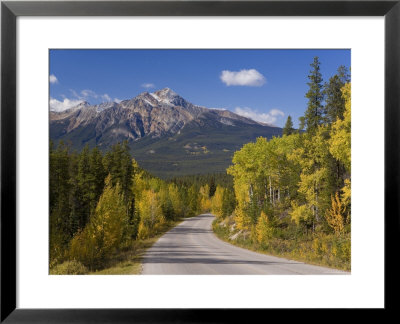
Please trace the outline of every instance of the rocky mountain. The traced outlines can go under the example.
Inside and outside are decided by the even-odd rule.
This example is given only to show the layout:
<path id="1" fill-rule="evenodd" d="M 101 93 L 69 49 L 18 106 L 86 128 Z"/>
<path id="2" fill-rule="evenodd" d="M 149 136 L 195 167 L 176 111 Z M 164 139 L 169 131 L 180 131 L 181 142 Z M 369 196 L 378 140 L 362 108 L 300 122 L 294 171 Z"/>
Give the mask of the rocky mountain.
<path id="1" fill-rule="evenodd" d="M 117 142 L 128 140 L 133 155 L 140 165 L 158 176 L 165 177 L 176 175 L 211 172 L 223 172 L 230 163 L 233 152 L 246 143 L 254 140 L 260 136 L 269 137 L 281 135 L 283 129 L 260 123 L 233 113 L 227 110 L 211 109 L 195 105 L 187 101 L 168 87 L 153 93 L 144 92 L 129 100 L 125 100 L 118 103 L 105 103 L 98 105 L 91 105 L 84 101 L 77 106 L 61 112 L 50 111 L 50 138 L 55 142 L 62 140 L 70 142 L 74 149 L 81 150 L 87 143 L 90 147 L 97 145 L 104 151 Z"/>

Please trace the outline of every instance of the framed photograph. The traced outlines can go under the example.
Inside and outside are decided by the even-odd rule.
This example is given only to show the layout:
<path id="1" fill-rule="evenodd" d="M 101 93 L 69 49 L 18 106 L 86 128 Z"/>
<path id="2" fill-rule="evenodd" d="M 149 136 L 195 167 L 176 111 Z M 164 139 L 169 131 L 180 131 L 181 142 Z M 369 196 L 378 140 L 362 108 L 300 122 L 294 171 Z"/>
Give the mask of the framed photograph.
<path id="1" fill-rule="evenodd" d="M 400 5 L 398 1 L 132 1 L 122 2 L 3 1 L 1 7 L 1 321 L 9 322 L 234 322 L 240 312 L 248 316 L 271 309 L 352 308 L 392 309 L 394 302 L 389 296 L 398 282 L 390 262 L 396 253 L 393 238 L 399 234 L 398 219 L 399 109 Z"/>

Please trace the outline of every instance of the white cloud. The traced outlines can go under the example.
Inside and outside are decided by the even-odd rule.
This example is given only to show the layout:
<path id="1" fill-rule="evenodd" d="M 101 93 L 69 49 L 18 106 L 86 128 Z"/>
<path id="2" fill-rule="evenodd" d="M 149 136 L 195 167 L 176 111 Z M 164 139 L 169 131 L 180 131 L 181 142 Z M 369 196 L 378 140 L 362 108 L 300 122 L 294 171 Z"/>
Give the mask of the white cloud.
<path id="1" fill-rule="evenodd" d="M 122 100 L 118 98 L 114 98 L 114 102 L 119 103 L 122 101 Z"/>
<path id="2" fill-rule="evenodd" d="M 221 72 L 220 78 L 222 82 L 229 86 L 262 86 L 266 81 L 265 77 L 261 73 L 254 69 L 244 70 L 238 71 L 233 71 L 225 70 Z"/>
<path id="3" fill-rule="evenodd" d="M 86 89 L 81 91 L 81 95 L 85 98 L 87 98 L 91 97 L 96 99 L 100 96 L 97 93 L 91 90 Z"/>
<path id="4" fill-rule="evenodd" d="M 81 97 L 75 90 L 71 89 L 69 89 L 73 96 L 77 98 L 81 98 Z"/>
<path id="5" fill-rule="evenodd" d="M 143 83 L 141 86 L 144 88 L 150 89 L 151 88 L 155 88 L 155 85 L 152 83 Z"/>
<path id="6" fill-rule="evenodd" d="M 284 117 L 285 114 L 283 114 L 285 113 L 277 109 L 273 109 L 271 110 L 270 110 L 269 114 L 272 116 L 280 116 Z"/>
<path id="7" fill-rule="evenodd" d="M 112 102 L 112 98 L 107 94 L 105 94 L 101 96 L 102 100 L 104 100 L 108 102 Z"/>
<path id="8" fill-rule="evenodd" d="M 71 100 L 67 98 L 64 98 L 63 101 L 60 101 L 56 99 L 52 98 L 50 98 L 50 110 L 58 112 L 64 111 L 65 110 L 76 106 L 82 102 L 82 100 Z"/>
<path id="9" fill-rule="evenodd" d="M 53 74 L 51 76 L 50 74 L 49 81 L 51 84 L 57 84 L 58 82 L 58 81 L 57 77 Z"/>
<path id="10" fill-rule="evenodd" d="M 99 94 L 92 90 L 88 89 L 82 90 L 79 95 L 79 93 L 72 89 L 70 89 L 71 92 L 74 97 L 82 101 L 88 101 L 91 99 L 101 99 L 102 101 L 110 102 L 113 100 L 112 99 L 107 93 L 103 94 Z"/>
<path id="11" fill-rule="evenodd" d="M 277 109 L 273 109 L 271 110 L 267 113 L 261 113 L 248 107 L 240 108 L 242 107 L 236 107 L 235 109 L 235 113 L 244 117 L 246 117 L 254 120 L 260 122 L 268 124 L 274 124 L 277 120 L 279 117 L 283 117 L 285 114 L 281 111 Z"/>

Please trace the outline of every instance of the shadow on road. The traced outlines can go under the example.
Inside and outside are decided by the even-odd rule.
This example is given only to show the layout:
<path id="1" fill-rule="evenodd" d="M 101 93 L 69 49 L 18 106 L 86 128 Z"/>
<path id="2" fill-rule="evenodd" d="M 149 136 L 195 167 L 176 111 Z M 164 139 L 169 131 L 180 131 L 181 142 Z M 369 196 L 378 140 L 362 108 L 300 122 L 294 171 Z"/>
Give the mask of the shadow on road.
<path id="1" fill-rule="evenodd" d="M 179 257 L 173 253 L 168 253 L 168 256 L 153 255 L 149 255 L 149 257 L 142 260 L 142 263 L 155 263 L 188 264 L 236 264 L 259 265 L 271 265 L 276 264 L 280 265 L 287 264 L 301 264 L 298 262 L 281 262 L 266 261 L 250 260 L 226 259 L 221 259 L 220 256 L 204 258 L 205 257 Z"/>

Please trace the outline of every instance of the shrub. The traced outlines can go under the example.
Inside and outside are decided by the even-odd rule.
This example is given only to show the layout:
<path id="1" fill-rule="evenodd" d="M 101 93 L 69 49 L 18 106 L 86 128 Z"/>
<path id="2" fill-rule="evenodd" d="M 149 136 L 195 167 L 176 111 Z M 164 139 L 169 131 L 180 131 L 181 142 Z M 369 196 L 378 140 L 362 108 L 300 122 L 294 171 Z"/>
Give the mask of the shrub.
<path id="1" fill-rule="evenodd" d="M 335 196 L 331 196 L 331 209 L 327 210 L 325 214 L 326 221 L 336 234 L 340 234 L 343 232 L 345 224 L 345 220 L 346 208 L 344 204 L 343 204 L 341 200 L 338 191 L 337 193 L 336 191 Z"/>
<path id="2" fill-rule="evenodd" d="M 50 274 L 53 275 L 81 275 L 86 274 L 88 273 L 88 269 L 81 263 L 77 261 L 73 260 L 74 261 L 67 261 L 61 264 L 59 264 L 50 269 Z"/>

